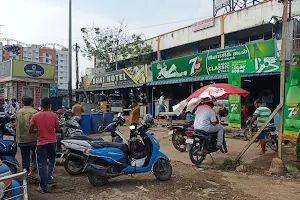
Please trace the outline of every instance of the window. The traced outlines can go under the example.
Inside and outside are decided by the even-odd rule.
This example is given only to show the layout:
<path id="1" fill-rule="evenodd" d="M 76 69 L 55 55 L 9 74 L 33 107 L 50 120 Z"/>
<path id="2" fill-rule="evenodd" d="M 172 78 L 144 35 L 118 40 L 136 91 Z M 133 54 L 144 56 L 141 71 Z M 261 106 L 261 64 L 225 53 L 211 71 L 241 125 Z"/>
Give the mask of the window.
<path id="1" fill-rule="evenodd" d="M 4 84 L 0 84 L 0 96 L 4 96 Z"/>
<path id="2" fill-rule="evenodd" d="M 23 87 L 22 93 L 23 91 L 23 96 L 26 96 L 33 97 L 33 98 L 35 102 L 36 97 L 35 99 L 35 88 L 33 87 Z"/>
<path id="3" fill-rule="evenodd" d="M 49 89 L 47 88 L 41 88 L 40 95 L 40 96 L 41 101 L 44 97 L 45 98 L 49 97 Z"/>
<path id="4" fill-rule="evenodd" d="M 14 96 L 16 96 L 14 94 L 14 90 L 13 86 L 9 86 L 7 89 L 7 98 L 10 99 Z"/>
<path id="5" fill-rule="evenodd" d="M 49 57 L 49 55 L 50 54 L 46 53 L 46 57 Z"/>
<path id="6" fill-rule="evenodd" d="M 49 61 L 48 57 L 47 59 L 46 57 L 46 63 L 50 62 Z"/>

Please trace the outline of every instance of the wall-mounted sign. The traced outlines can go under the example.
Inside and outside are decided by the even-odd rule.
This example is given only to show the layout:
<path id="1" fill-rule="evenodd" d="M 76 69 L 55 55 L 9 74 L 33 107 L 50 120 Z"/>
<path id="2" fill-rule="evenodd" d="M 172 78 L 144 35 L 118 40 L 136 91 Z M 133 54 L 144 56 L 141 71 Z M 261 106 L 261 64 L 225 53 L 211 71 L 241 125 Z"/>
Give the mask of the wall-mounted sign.
<path id="1" fill-rule="evenodd" d="M 54 78 L 54 66 L 49 64 L 35 63 L 18 60 L 12 60 L 12 76 L 15 77 L 31 78 L 35 78 L 49 80 L 53 80 Z"/>
<path id="2" fill-rule="evenodd" d="M 214 26 L 215 19 L 214 18 L 210 18 L 208 19 L 204 19 L 206 20 L 199 21 L 193 24 L 192 23 L 193 30 L 194 32 Z"/>
<path id="3" fill-rule="evenodd" d="M 58 95 L 58 87 L 55 85 L 50 85 L 50 97 L 57 97 Z"/>
<path id="4" fill-rule="evenodd" d="M 227 74 L 228 72 L 229 62 L 234 61 L 252 59 L 254 69 L 258 68 L 263 72 L 269 72 L 269 70 L 279 68 L 275 67 L 277 61 L 276 56 L 275 44 L 274 40 L 267 40 L 262 42 L 238 46 L 235 47 L 217 50 L 214 50 L 207 52 L 169 60 L 158 62 L 153 63 L 152 65 L 153 81 L 164 80 L 168 79 L 181 78 L 206 75 Z M 247 73 L 247 69 L 245 73 Z"/>
<path id="5" fill-rule="evenodd" d="M 25 64 L 24 71 L 28 76 L 33 77 L 40 77 L 44 75 L 44 71 L 45 71 L 43 67 L 38 64 L 27 64 L 26 66 Z"/>
<path id="6" fill-rule="evenodd" d="M 83 87 L 86 88 L 96 88 L 109 87 L 121 85 L 132 84 L 142 84 L 146 83 L 147 76 L 146 75 L 146 69 L 145 71 L 146 66 L 142 65 L 141 66 L 137 66 L 109 72 L 107 72 L 104 74 L 92 75 L 83 77 Z"/>

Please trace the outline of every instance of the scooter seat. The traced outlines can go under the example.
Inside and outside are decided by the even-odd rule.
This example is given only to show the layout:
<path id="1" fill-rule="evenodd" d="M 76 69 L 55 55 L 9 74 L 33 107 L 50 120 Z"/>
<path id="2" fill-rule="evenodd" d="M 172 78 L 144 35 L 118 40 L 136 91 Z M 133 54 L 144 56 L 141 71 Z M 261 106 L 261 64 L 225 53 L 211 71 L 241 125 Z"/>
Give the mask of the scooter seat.
<path id="1" fill-rule="evenodd" d="M 97 148 L 112 147 L 117 148 L 124 152 L 126 154 L 130 153 L 129 152 L 129 150 L 127 144 L 121 143 L 112 142 L 104 141 L 93 141 L 89 143 L 92 145 L 90 146 Z"/>
<path id="2" fill-rule="evenodd" d="M 201 130 L 197 129 L 199 130 L 194 130 L 194 134 L 197 135 L 203 135 L 207 136 L 211 134 L 218 134 L 216 133 L 211 133 Z"/>
<path id="3" fill-rule="evenodd" d="M 79 135 L 77 136 L 73 136 L 69 138 L 71 139 L 80 140 L 95 141 L 103 141 L 103 139 L 101 138 L 96 138 L 90 137 L 83 135 Z"/>

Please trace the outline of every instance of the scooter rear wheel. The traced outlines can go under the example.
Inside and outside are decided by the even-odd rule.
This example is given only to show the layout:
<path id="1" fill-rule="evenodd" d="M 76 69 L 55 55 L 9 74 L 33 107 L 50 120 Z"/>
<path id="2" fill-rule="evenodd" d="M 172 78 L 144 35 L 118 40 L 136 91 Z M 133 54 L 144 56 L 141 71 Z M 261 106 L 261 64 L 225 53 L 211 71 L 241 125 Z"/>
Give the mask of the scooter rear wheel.
<path id="1" fill-rule="evenodd" d="M 160 159 L 154 164 L 153 169 L 153 173 L 158 180 L 162 181 L 166 181 L 170 179 L 172 174 L 172 166 L 168 160 L 162 159 Z"/>
<path id="2" fill-rule="evenodd" d="M 89 171 L 88 174 L 88 179 L 90 183 L 94 186 L 99 187 L 104 185 L 108 182 L 108 178 L 106 177 L 101 176 Z"/>
<path id="3" fill-rule="evenodd" d="M 82 173 L 83 170 L 85 166 L 85 164 L 82 160 L 74 158 L 74 157 L 67 156 L 64 163 L 64 167 L 67 172 L 71 175 L 77 175 L 81 173 Z"/>

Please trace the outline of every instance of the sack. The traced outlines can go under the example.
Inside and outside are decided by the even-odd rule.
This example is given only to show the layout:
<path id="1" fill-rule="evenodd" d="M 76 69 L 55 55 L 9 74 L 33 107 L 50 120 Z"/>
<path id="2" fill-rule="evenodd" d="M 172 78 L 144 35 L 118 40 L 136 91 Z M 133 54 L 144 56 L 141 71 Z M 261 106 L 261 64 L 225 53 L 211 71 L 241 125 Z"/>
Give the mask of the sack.
<path id="1" fill-rule="evenodd" d="M 130 157 L 134 158 L 135 159 L 140 159 L 146 157 L 148 153 L 147 149 L 143 143 L 140 139 L 136 139 L 134 140 L 133 140 L 129 142 L 130 152 Z"/>

